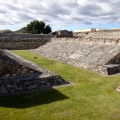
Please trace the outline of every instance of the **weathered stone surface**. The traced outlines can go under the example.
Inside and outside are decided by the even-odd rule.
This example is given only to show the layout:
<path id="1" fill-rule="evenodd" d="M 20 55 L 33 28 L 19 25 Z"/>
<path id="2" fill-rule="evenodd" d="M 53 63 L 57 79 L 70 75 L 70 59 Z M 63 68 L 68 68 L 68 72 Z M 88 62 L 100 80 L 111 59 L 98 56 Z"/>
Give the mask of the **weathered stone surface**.
<path id="1" fill-rule="evenodd" d="M 103 30 L 92 32 L 75 32 L 74 31 L 73 36 L 80 37 L 93 38 L 97 38 L 104 39 L 102 38 L 111 39 L 118 39 L 119 38 L 120 40 L 120 29 L 117 29 L 113 30 Z"/>
<path id="2" fill-rule="evenodd" d="M 57 60 L 62 61 L 64 62 L 75 66 L 84 68 L 98 73 L 109 75 L 113 74 L 118 73 L 120 72 L 120 70 L 118 70 L 118 66 L 116 67 L 113 65 L 112 67 L 108 66 L 107 62 L 114 58 L 115 55 L 119 54 L 120 49 L 120 45 L 118 44 L 109 43 L 111 44 L 105 44 L 102 42 L 94 41 L 90 42 L 89 43 L 87 39 L 82 40 L 78 38 L 53 38 L 52 41 L 36 49 L 31 50 L 32 52 L 48 57 Z"/>
<path id="3" fill-rule="evenodd" d="M 41 41 L 39 42 L 1 42 L 0 45 L 1 50 L 2 49 L 6 49 L 10 50 L 19 49 L 17 50 L 22 49 L 33 49 L 39 47 L 47 42 Z"/>
<path id="4" fill-rule="evenodd" d="M 63 30 L 59 30 L 51 33 L 53 34 L 51 35 L 56 35 L 58 37 L 73 37 L 73 32 L 71 31 Z"/>
<path id="5" fill-rule="evenodd" d="M 67 37 L 63 36 L 59 37 L 48 35 L 43 35 L 23 34 L 11 34 L 13 33 L 5 34 L 1 33 L 0 36 L 0 48 L 3 49 L 33 49 L 32 52 L 48 57 L 65 62 L 66 63 L 79 67 L 80 67 L 96 72 L 109 75 L 113 74 L 118 73 L 120 72 L 119 63 L 120 65 L 120 30 L 100 30 L 102 31 L 90 32 L 83 32 L 74 34 L 74 37 L 69 37 L 69 33 Z M 62 32 L 66 32 L 63 34 L 67 36 L 66 31 L 59 31 L 58 34 L 62 36 Z M 41 47 L 39 48 L 36 47 Z M 36 49 L 34 50 L 35 47 Z"/>
<path id="6" fill-rule="evenodd" d="M 42 89 L 54 86 L 63 85 L 68 84 L 68 82 L 63 79 L 63 78 L 58 75 L 39 66 L 29 61 L 24 59 L 21 57 L 14 54 L 9 51 L 5 50 L 1 50 L 0 53 L 0 95 L 15 93 L 33 89 Z"/>
<path id="7" fill-rule="evenodd" d="M 6 33 L 0 33 L 0 49 L 30 49 L 39 47 L 47 42 L 51 41 L 51 37 L 53 37 L 52 35 L 48 35 L 34 34 L 28 34 L 26 33 L 22 34 Z"/>

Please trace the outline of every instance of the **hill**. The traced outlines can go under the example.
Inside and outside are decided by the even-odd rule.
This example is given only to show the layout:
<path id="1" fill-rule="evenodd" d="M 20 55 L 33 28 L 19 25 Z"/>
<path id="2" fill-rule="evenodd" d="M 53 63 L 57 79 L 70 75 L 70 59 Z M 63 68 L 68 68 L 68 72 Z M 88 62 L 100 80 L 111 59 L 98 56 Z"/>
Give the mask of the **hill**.
<path id="1" fill-rule="evenodd" d="M 4 30 L 0 30 L 0 33 L 12 33 L 12 31 L 8 29 Z"/>
<path id="2" fill-rule="evenodd" d="M 16 33 L 28 33 L 26 31 L 26 27 L 24 27 L 18 30 L 14 32 Z"/>

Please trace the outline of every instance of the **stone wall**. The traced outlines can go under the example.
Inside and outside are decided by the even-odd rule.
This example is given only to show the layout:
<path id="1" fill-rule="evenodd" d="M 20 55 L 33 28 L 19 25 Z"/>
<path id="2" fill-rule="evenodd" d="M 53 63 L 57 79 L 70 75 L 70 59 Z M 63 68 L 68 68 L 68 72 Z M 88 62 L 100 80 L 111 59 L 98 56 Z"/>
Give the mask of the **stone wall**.
<path id="1" fill-rule="evenodd" d="M 57 42 L 61 41 L 74 42 L 83 43 L 87 43 L 92 44 L 93 43 L 98 44 L 102 44 L 111 45 L 109 44 L 114 45 L 120 45 L 120 39 L 110 38 L 93 38 L 87 37 L 89 38 L 81 37 L 75 37 L 71 38 L 67 37 L 59 38 L 61 37 L 57 37 L 55 38 L 51 38 L 51 41 L 57 41 L 55 42 L 59 41 Z"/>
<path id="2" fill-rule="evenodd" d="M 74 32 L 73 35 L 75 37 L 86 37 L 86 35 L 90 32 Z"/>
<path id="3" fill-rule="evenodd" d="M 117 65 L 113 65 L 107 64 L 108 62 L 109 61 L 113 59 L 115 55 L 119 54 L 120 48 L 120 44 L 116 43 L 114 40 L 107 42 L 109 41 L 103 42 L 100 38 L 101 42 L 97 41 L 97 39 L 91 42 L 89 39 L 77 38 L 53 38 L 52 41 L 36 49 L 32 49 L 31 51 L 38 54 L 51 58 L 57 60 L 73 65 L 77 67 L 83 68 L 99 73 L 103 74 L 108 75 L 114 74 L 120 72 L 120 70 L 118 70 L 118 67 L 114 67 Z"/>
<path id="4" fill-rule="evenodd" d="M 89 37 L 93 38 L 97 38 L 104 39 L 102 38 L 111 39 L 120 39 L 120 30 L 119 29 L 117 30 L 102 30 L 94 32 L 74 32 L 73 35 L 78 37 L 82 37 L 91 38 Z"/>
<path id="5" fill-rule="evenodd" d="M 33 63 L 24 59 L 21 57 L 14 54 L 9 51 L 3 50 L 1 50 L 0 53 L 0 95 L 15 93 L 33 89 L 42 89 L 50 87 L 55 86 L 66 84 L 68 84 L 68 82 L 66 81 L 60 76 L 37 65 L 36 65 Z M 36 57 L 35 59 L 37 59 Z"/>
<path id="6" fill-rule="evenodd" d="M 119 53 L 120 49 L 120 30 L 100 30 L 102 31 L 90 32 L 82 32 L 75 35 L 77 36 L 71 37 L 57 37 L 53 35 L 43 35 L 23 34 L 10 34 L 12 33 L 6 34 L 0 34 L 0 48 L 3 49 L 32 49 L 31 51 L 38 54 L 57 60 L 63 61 L 64 62 L 75 66 L 80 67 L 96 72 L 109 75 L 113 74 L 118 73 L 120 72 L 120 65 L 119 67 L 120 61 L 120 57 Z M 38 49 L 33 49 L 36 48 Z"/>
<path id="7" fill-rule="evenodd" d="M 1 42 L 0 45 L 0 49 L 4 49 L 13 50 L 18 49 L 16 50 L 23 49 L 32 49 L 37 48 L 41 46 L 47 42 Z"/>
<path id="8" fill-rule="evenodd" d="M 51 33 L 53 34 L 51 35 L 56 35 L 58 37 L 73 37 L 73 32 L 71 31 L 63 30 L 59 30 Z"/>
<path id="9" fill-rule="evenodd" d="M 112 39 L 113 38 L 120 39 L 120 30 L 108 30 L 104 31 L 92 32 L 90 32 L 87 36 L 87 37 L 98 38 L 111 38 Z"/>
<path id="10" fill-rule="evenodd" d="M 22 33 L 0 33 L 0 37 L 4 37 L 17 38 L 48 38 L 46 39 L 50 38 L 50 35 L 44 34 L 36 34 Z"/>
<path id="11" fill-rule="evenodd" d="M 55 36 L 49 35 L 33 34 L 26 34 L 28 33 L 23 34 L 7 33 L 0 33 L 0 49 L 31 49 L 39 47 L 47 42 L 50 42 L 51 41 L 51 37 L 53 37 Z"/>

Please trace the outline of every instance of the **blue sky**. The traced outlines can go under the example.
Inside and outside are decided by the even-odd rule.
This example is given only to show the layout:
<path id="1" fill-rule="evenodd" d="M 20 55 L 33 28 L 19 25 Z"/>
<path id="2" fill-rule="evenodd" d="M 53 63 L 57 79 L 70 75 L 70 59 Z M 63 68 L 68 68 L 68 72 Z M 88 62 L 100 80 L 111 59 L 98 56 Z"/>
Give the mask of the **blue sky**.
<path id="1" fill-rule="evenodd" d="M 9 29 L 14 31 L 26 26 L 30 21 L 36 20 L 43 21 L 47 24 L 48 24 L 52 27 L 52 31 L 59 30 L 63 30 L 65 29 L 74 31 L 75 30 L 89 28 L 107 28 L 105 29 L 114 28 L 120 28 L 120 17 L 119 19 L 120 13 L 120 9 L 119 4 L 120 6 L 120 0 L 0 0 L 0 30 Z"/>

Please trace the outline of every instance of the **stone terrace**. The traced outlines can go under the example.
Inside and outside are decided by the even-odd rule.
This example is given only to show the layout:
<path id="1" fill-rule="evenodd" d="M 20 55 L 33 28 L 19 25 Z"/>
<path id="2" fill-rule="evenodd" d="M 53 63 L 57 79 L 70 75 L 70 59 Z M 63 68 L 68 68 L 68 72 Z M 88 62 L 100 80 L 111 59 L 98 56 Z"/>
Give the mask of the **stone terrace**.
<path id="1" fill-rule="evenodd" d="M 110 40 L 108 39 L 114 40 L 112 39 L 119 40 L 120 38 L 120 29 L 117 30 L 117 29 L 113 30 L 103 30 L 92 32 L 86 32 L 88 31 L 84 32 L 75 32 L 74 31 L 73 36 L 80 37 L 90 38 L 97 39 L 95 38 L 100 39 L 106 39 Z"/>
<path id="2" fill-rule="evenodd" d="M 0 49 L 28 49 L 35 48 L 39 47 L 47 42 L 51 41 L 51 37 L 55 37 L 53 35 L 49 35 L 37 34 L 33 34 L 23 33 L 19 34 L 11 33 L 0 33 Z"/>
<path id="3" fill-rule="evenodd" d="M 65 80 L 58 75 L 47 70 L 31 62 L 26 60 L 21 57 L 14 54 L 9 51 L 5 50 L 1 50 L 0 53 L 0 95 L 8 94 L 13 93 L 17 93 L 23 91 L 34 89 L 42 89 L 50 87 L 59 85 L 68 84 Z M 36 57 L 35 59 L 37 59 Z"/>
<path id="4" fill-rule="evenodd" d="M 99 39 L 102 41 L 98 41 L 93 39 L 92 40 L 83 38 L 53 38 L 52 41 L 36 49 L 32 49 L 31 51 L 38 54 L 48 57 L 53 59 L 62 61 L 64 62 L 75 66 L 84 68 L 89 70 L 107 75 L 107 74 L 109 75 L 113 74 L 118 73 L 120 72 L 119 65 L 119 63 L 116 64 L 116 62 L 112 62 L 108 64 L 108 61 L 112 60 L 110 59 L 115 59 L 111 61 L 115 61 L 119 58 L 113 56 L 117 56 L 115 55 L 119 54 L 120 48 L 119 42 L 116 43 L 113 39 L 112 41 L 110 40 L 104 41 L 103 39 Z"/>

